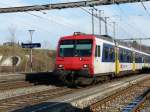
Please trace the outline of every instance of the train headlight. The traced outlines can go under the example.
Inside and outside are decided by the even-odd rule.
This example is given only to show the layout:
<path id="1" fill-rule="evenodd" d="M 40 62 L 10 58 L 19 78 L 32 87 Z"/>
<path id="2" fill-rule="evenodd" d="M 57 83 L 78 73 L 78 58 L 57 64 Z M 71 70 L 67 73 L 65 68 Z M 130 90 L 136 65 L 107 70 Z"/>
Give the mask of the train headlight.
<path id="1" fill-rule="evenodd" d="M 83 68 L 88 68 L 90 66 L 86 64 L 85 65 L 84 63 Z"/>
<path id="2" fill-rule="evenodd" d="M 59 67 L 57 68 L 63 68 L 65 66 L 61 64 L 57 66 Z"/>

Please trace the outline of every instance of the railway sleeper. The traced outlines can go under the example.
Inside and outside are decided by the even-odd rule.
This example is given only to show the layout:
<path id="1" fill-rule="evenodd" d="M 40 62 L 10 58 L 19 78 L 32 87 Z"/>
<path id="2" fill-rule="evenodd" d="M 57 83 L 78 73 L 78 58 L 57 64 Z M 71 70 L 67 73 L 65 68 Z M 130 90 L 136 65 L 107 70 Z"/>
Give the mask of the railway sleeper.
<path id="1" fill-rule="evenodd" d="M 135 99 L 135 100 L 126 106 L 122 111 L 123 112 L 134 112 L 138 110 L 138 109 L 146 99 L 148 94 L 150 94 L 150 89 L 148 89 L 148 90 L 143 93 L 143 94 L 136 98 Z"/>

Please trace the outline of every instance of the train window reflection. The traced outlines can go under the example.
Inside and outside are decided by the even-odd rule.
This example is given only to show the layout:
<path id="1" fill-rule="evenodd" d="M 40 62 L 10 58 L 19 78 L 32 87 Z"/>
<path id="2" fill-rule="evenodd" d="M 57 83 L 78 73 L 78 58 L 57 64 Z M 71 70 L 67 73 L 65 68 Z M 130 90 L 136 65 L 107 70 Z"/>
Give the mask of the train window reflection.
<path id="1" fill-rule="evenodd" d="M 60 43 L 60 51 L 59 55 L 62 57 L 75 57 L 73 56 L 82 57 L 91 56 L 92 52 L 92 50 L 93 40 L 87 39 L 84 39 L 80 40 L 62 40 Z"/>

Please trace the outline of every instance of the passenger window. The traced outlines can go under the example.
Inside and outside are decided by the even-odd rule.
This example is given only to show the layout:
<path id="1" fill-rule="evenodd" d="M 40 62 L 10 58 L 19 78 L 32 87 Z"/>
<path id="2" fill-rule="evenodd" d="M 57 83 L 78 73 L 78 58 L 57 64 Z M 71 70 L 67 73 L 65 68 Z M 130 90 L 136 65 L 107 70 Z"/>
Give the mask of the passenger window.
<path id="1" fill-rule="evenodd" d="M 96 58 L 97 56 L 97 49 L 98 49 L 96 44 L 95 55 Z"/>
<path id="2" fill-rule="evenodd" d="M 122 53 L 121 59 L 123 63 L 124 62 L 126 61 L 126 52 L 123 48 Z"/>
<path id="3" fill-rule="evenodd" d="M 136 53 L 135 58 L 135 63 L 138 63 L 138 55 Z"/>
<path id="4" fill-rule="evenodd" d="M 104 57 L 106 61 L 108 58 L 108 48 L 106 46 L 104 49 Z"/>
<path id="5" fill-rule="evenodd" d="M 132 54 L 132 62 L 135 61 L 135 55 L 133 51 Z"/>
<path id="6" fill-rule="evenodd" d="M 112 48 L 110 48 L 109 57 L 110 55 L 110 60 L 113 61 L 114 49 Z"/>
<path id="7" fill-rule="evenodd" d="M 127 54 L 127 62 L 130 63 L 131 63 L 131 53 L 129 51 Z"/>
<path id="8" fill-rule="evenodd" d="M 124 52 L 120 51 L 120 59 L 122 63 L 123 61 L 123 53 Z"/>
<path id="9" fill-rule="evenodd" d="M 128 53 L 127 58 L 127 62 L 129 62 L 130 58 Z"/>
<path id="10" fill-rule="evenodd" d="M 100 46 L 96 45 L 95 56 L 96 57 L 100 57 L 101 55 L 101 51 Z"/>
<path id="11" fill-rule="evenodd" d="M 98 57 L 102 56 L 101 55 L 100 45 L 99 47 L 98 45 Z"/>

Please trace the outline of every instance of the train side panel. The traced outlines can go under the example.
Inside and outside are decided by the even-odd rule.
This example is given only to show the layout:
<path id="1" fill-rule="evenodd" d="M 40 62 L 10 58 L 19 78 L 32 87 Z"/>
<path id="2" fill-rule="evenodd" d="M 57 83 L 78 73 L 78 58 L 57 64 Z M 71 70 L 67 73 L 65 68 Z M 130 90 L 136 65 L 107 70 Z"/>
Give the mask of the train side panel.
<path id="1" fill-rule="evenodd" d="M 143 60 L 142 62 L 142 55 L 146 55 L 139 51 L 134 50 L 134 49 L 119 45 L 117 46 L 115 46 L 115 43 L 107 41 L 102 39 L 96 38 L 96 48 L 94 60 L 94 72 L 95 76 L 100 76 L 105 75 L 116 74 L 116 76 L 124 75 L 129 73 L 133 73 L 133 72 L 142 70 L 142 68 L 146 67 L 150 67 L 150 65 L 148 61 L 144 62 Z M 97 53 L 101 52 L 100 53 L 100 54 Z M 150 62 L 150 59 L 149 60 Z"/>
<path id="2" fill-rule="evenodd" d="M 94 60 L 94 72 L 95 76 L 98 76 L 111 74 L 115 72 L 115 66 L 114 59 L 115 61 L 114 57 L 115 59 L 114 52 L 114 44 L 103 40 L 98 38 L 96 38 L 96 41 L 97 49 L 99 45 L 100 47 L 100 56 L 95 55 Z M 111 59 L 109 56 L 109 49 L 113 50 L 112 51 Z M 97 52 L 97 53 L 94 54 L 98 54 L 98 49 L 94 52 Z"/>
<path id="3" fill-rule="evenodd" d="M 133 72 L 135 68 L 135 63 L 134 65 L 133 60 L 132 49 L 124 47 L 125 46 L 118 46 L 118 51 L 117 49 L 119 64 L 119 71 L 120 72 L 116 73 L 116 76 L 124 75 L 126 73 Z"/>

